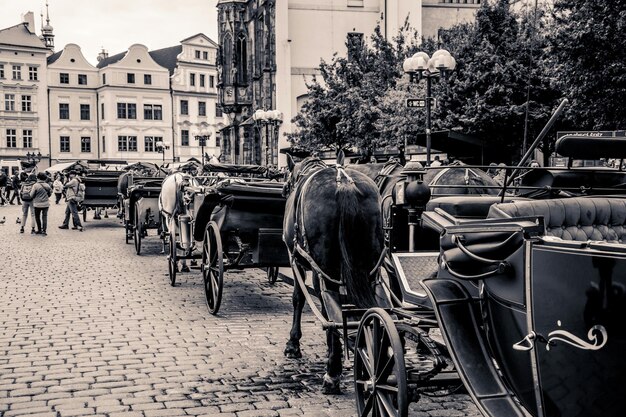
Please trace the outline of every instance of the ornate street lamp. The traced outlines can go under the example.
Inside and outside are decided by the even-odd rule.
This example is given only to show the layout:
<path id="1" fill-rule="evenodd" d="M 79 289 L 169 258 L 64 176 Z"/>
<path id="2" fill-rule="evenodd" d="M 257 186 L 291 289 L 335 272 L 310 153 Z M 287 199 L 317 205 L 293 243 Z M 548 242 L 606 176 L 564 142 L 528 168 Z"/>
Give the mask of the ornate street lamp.
<path id="1" fill-rule="evenodd" d="M 157 141 L 155 144 L 155 146 L 157 150 L 157 152 L 162 153 L 163 163 L 165 162 L 165 151 L 169 149 L 170 148 L 169 143 L 166 143 L 162 141 Z"/>
<path id="2" fill-rule="evenodd" d="M 440 77 L 444 80 L 456 67 L 456 61 L 448 51 L 444 49 L 440 49 L 434 53 L 432 57 L 424 52 L 417 52 L 411 57 L 406 59 L 403 64 L 403 70 L 410 75 L 410 82 L 419 83 L 422 79 L 426 79 L 426 98 L 425 102 L 426 112 L 426 146 L 427 150 L 426 163 L 430 167 L 431 139 L 431 80 Z"/>
<path id="3" fill-rule="evenodd" d="M 39 151 L 36 155 L 33 151 L 32 153 L 28 152 L 26 155 L 27 161 L 29 164 L 37 165 L 35 164 L 39 163 L 42 158 L 42 155 Z"/>
<path id="4" fill-rule="evenodd" d="M 197 141 L 198 141 L 200 146 L 201 146 L 202 160 L 202 164 L 204 167 L 205 163 L 205 159 L 204 148 L 209 140 L 211 136 L 211 132 L 209 131 L 205 128 L 204 128 L 194 136 Z"/>
<path id="5" fill-rule="evenodd" d="M 262 140 L 263 144 L 263 153 L 265 165 L 269 165 L 273 163 L 274 150 L 278 146 L 274 142 L 274 128 L 282 124 L 283 118 L 282 112 L 278 110 L 265 110 L 259 109 L 254 112 L 252 117 L 258 127 L 261 126 L 265 126 L 265 140 Z M 272 131 L 271 140 L 270 138 L 269 127 L 272 126 Z"/>

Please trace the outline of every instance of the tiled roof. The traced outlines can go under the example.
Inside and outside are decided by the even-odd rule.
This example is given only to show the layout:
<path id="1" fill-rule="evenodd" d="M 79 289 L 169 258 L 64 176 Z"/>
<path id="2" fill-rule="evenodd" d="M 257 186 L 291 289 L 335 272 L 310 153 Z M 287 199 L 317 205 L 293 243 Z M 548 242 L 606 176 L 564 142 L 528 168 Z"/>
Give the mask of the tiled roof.
<path id="1" fill-rule="evenodd" d="M 0 29 L 0 44 L 31 47 L 35 48 L 46 49 L 45 45 L 42 42 L 34 33 L 30 32 L 24 23 L 20 23 L 11 27 Z"/>
<path id="2" fill-rule="evenodd" d="M 58 59 L 61 55 L 63 51 L 64 50 L 62 50 L 50 55 L 47 59 L 47 64 L 49 65 L 57 61 Z"/>
<path id="3" fill-rule="evenodd" d="M 96 67 L 100 69 L 112 64 L 113 64 L 119 61 L 126 55 L 127 51 L 121 53 L 111 56 L 110 56 L 99 61 Z"/>
<path id="4" fill-rule="evenodd" d="M 176 67 L 177 61 L 177 57 L 182 51 L 182 45 L 178 45 L 172 47 L 164 48 L 148 52 L 154 60 L 159 65 L 168 69 L 171 75 L 174 71 Z"/>

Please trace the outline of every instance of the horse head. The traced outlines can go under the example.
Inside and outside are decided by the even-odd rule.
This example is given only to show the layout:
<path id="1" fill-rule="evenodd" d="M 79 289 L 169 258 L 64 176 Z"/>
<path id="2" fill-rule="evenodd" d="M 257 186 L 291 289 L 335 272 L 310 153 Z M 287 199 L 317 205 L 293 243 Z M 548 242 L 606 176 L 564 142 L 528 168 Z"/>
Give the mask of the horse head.
<path id="1" fill-rule="evenodd" d="M 297 184 L 302 178 L 310 173 L 314 168 L 323 168 L 327 166 L 322 160 L 314 156 L 307 157 L 300 162 L 296 163 L 291 156 L 292 155 L 287 154 L 287 159 L 288 175 L 283 188 L 283 196 L 287 197 L 295 188 Z"/>

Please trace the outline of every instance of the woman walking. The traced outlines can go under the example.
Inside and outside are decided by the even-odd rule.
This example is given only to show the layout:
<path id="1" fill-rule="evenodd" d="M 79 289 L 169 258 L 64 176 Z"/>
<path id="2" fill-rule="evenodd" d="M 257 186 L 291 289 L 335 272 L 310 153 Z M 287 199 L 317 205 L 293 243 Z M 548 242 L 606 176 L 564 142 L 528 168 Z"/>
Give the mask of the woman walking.
<path id="1" fill-rule="evenodd" d="M 53 191 L 55 195 L 56 199 L 55 204 L 57 204 L 58 205 L 62 197 L 63 188 L 63 184 L 61 180 L 59 175 L 57 175 L 53 183 Z"/>
<path id="2" fill-rule="evenodd" d="M 30 191 L 30 194 L 34 208 L 36 224 L 37 224 L 37 234 L 47 235 L 47 218 L 48 210 L 50 205 L 49 198 L 52 194 L 52 189 L 47 182 L 47 177 L 45 173 L 41 172 L 37 174 L 37 181 Z"/>
<path id="3" fill-rule="evenodd" d="M 31 173 L 27 178 L 22 184 L 20 190 L 20 195 L 22 199 L 22 204 L 23 214 L 22 225 L 20 229 L 20 233 L 24 233 L 24 228 L 27 222 L 28 216 L 30 211 L 31 217 L 31 234 L 35 234 L 35 216 L 33 203 L 30 194 L 31 191 L 36 182 L 36 175 Z"/>

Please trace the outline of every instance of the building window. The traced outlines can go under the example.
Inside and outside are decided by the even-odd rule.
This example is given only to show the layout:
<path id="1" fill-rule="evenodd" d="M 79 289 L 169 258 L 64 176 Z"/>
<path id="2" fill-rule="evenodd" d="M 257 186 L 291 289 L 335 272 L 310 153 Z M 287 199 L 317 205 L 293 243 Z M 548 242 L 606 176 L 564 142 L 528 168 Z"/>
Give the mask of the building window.
<path id="1" fill-rule="evenodd" d="M 134 103 L 117 103 L 117 115 L 118 119 L 136 119 L 136 104 Z"/>
<path id="2" fill-rule="evenodd" d="M 152 79 L 151 74 L 144 74 L 144 84 L 147 85 L 151 85 L 152 83 Z"/>
<path id="3" fill-rule="evenodd" d="M 104 103 L 101 103 L 101 119 L 104 120 L 105 118 L 105 108 Z"/>
<path id="4" fill-rule="evenodd" d="M 199 75 L 200 87 L 205 87 L 205 76 L 204 74 L 201 74 Z"/>
<path id="5" fill-rule="evenodd" d="M 91 151 L 91 138 L 89 137 L 81 137 L 81 153 L 90 153 Z"/>
<path id="6" fill-rule="evenodd" d="M 189 130 L 181 130 L 181 146 L 189 146 Z"/>
<path id="7" fill-rule="evenodd" d="M 12 78 L 15 80 L 21 80 L 21 66 L 17 65 L 13 65 L 12 68 Z"/>
<path id="8" fill-rule="evenodd" d="M 222 117 L 223 115 L 221 107 L 218 104 L 215 108 L 215 113 L 216 117 Z"/>
<path id="9" fill-rule="evenodd" d="M 208 60 L 208 53 L 207 51 L 203 51 L 203 58 L 204 60 Z"/>
<path id="10" fill-rule="evenodd" d="M 106 84 L 106 74 L 102 74 L 102 83 L 105 84 Z"/>
<path id="11" fill-rule="evenodd" d="M 132 84 L 136 83 L 135 82 L 135 74 L 133 73 L 127 73 L 127 83 Z"/>
<path id="12" fill-rule="evenodd" d="M 85 74 L 78 74 L 78 84 L 81 85 L 87 85 L 87 75 Z"/>
<path id="13" fill-rule="evenodd" d="M 4 64 L 0 64 L 0 79 L 4 79 L 5 77 L 5 75 Z"/>
<path id="14" fill-rule="evenodd" d="M 195 57 L 196 59 L 200 59 L 201 55 L 201 51 L 197 50 L 195 50 Z"/>
<path id="15" fill-rule="evenodd" d="M 24 129 L 22 132 L 23 143 L 23 147 L 26 148 L 32 148 L 33 146 L 33 141 L 32 130 L 30 129 Z"/>
<path id="16" fill-rule="evenodd" d="M 181 100 L 180 103 L 180 111 L 181 115 L 188 115 L 188 100 Z"/>
<path id="17" fill-rule="evenodd" d="M 15 95 L 13 94 L 5 94 L 5 111 L 15 111 Z"/>
<path id="18" fill-rule="evenodd" d="M 162 120 L 162 106 L 160 105 L 151 105 L 148 104 L 144 105 L 144 119 L 147 120 Z"/>
<path id="19" fill-rule="evenodd" d="M 210 75 L 209 78 L 209 86 L 210 88 L 214 88 L 215 86 L 215 77 L 212 75 Z"/>
<path id="20" fill-rule="evenodd" d="M 65 152 L 69 153 L 70 151 L 70 137 L 68 136 L 60 136 L 60 152 Z"/>
<path id="21" fill-rule="evenodd" d="M 90 105 L 88 104 L 80 104 L 80 116 L 81 120 L 90 120 Z"/>
<path id="22" fill-rule="evenodd" d="M 128 151 L 132 152 L 136 152 L 137 150 L 137 137 L 135 136 L 118 136 L 118 151 L 123 152 Z"/>
<path id="23" fill-rule="evenodd" d="M 29 66 L 29 80 L 32 81 L 37 81 L 38 79 L 38 68 L 33 66 Z M 4 78 L 2 77 L 0 77 L 0 78 Z"/>
<path id="24" fill-rule="evenodd" d="M 147 152 L 154 152 L 155 150 L 155 145 L 154 138 L 150 136 L 145 136 L 144 139 L 144 151 Z"/>
<path id="25" fill-rule="evenodd" d="M 28 112 L 32 111 L 31 102 L 31 96 L 29 95 L 22 95 L 21 98 L 22 99 L 21 103 L 22 111 L 24 112 Z"/>
<path id="26" fill-rule="evenodd" d="M 237 40 L 236 46 L 237 66 L 237 73 L 238 79 L 237 81 L 241 84 L 247 84 L 247 40 L 246 35 L 240 34 Z"/>
<path id="27" fill-rule="evenodd" d="M 195 86 L 195 75 L 196 74 L 192 73 L 190 75 L 190 84 L 191 86 Z"/>
<path id="28" fill-rule="evenodd" d="M 103 135 L 102 138 L 102 151 L 105 152 L 106 152 L 106 136 Z"/>
<path id="29" fill-rule="evenodd" d="M 59 119 L 65 120 L 69 120 L 70 116 L 69 115 L 69 103 L 59 103 Z"/>
<path id="30" fill-rule="evenodd" d="M 17 146 L 16 129 L 6 129 L 7 147 L 8 148 L 16 148 Z"/>
<path id="31" fill-rule="evenodd" d="M 202 101 L 199 101 L 198 104 L 198 115 L 201 116 L 206 116 L 206 102 Z"/>
<path id="32" fill-rule="evenodd" d="M 61 84 L 69 84 L 69 74 L 67 73 L 60 73 L 59 76 L 60 77 L 59 79 Z"/>

